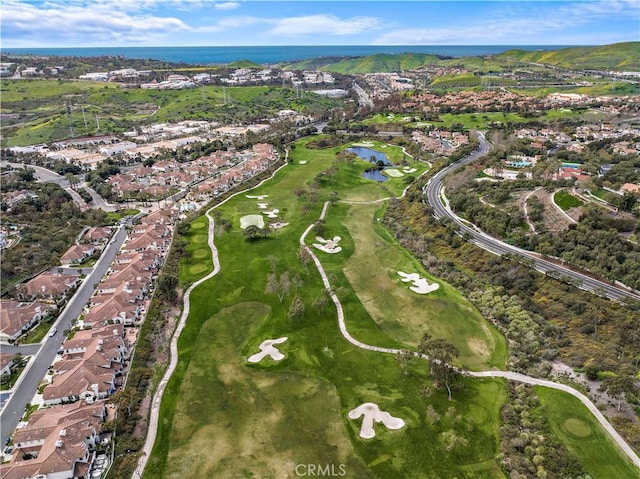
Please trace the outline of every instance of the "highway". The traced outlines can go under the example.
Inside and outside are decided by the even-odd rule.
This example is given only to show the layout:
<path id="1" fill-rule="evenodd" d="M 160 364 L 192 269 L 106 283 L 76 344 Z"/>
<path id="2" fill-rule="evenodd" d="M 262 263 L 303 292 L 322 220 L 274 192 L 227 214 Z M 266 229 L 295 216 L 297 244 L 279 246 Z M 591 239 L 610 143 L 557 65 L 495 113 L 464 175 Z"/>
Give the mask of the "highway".
<path id="1" fill-rule="evenodd" d="M 483 232 L 474 225 L 457 216 L 449 207 L 444 196 L 443 185 L 444 178 L 449 174 L 487 154 L 491 147 L 482 133 L 478 133 L 479 148 L 467 156 L 444 168 L 431 177 L 425 186 L 423 192 L 427 202 L 433 209 L 434 216 L 438 219 L 448 217 L 456 223 L 460 235 L 479 247 L 497 255 L 516 255 L 525 259 L 527 263 L 540 272 L 547 274 L 549 273 L 568 278 L 582 289 L 616 300 L 622 300 L 628 298 L 640 300 L 640 292 L 598 279 L 543 258 L 537 254 L 505 243 Z"/>
<path id="2" fill-rule="evenodd" d="M 0 423 L 1 435 L 3 439 L 11 434 L 19 422 L 27 403 L 31 401 L 41 380 L 45 377 L 49 366 L 54 359 L 64 339 L 63 331 L 72 329 L 72 322 L 79 317 L 84 307 L 95 291 L 95 287 L 100 281 L 108 269 L 127 236 L 126 226 L 121 224 L 94 267 L 92 272 L 88 275 L 60 314 L 53 326 L 57 328 L 57 333 L 52 337 L 47 336 L 39 346 L 39 350 L 34 353 L 30 347 L 29 351 L 34 354 L 14 387 L 13 393 L 0 413 Z M 9 347 L 2 344 L 3 351 Z"/>

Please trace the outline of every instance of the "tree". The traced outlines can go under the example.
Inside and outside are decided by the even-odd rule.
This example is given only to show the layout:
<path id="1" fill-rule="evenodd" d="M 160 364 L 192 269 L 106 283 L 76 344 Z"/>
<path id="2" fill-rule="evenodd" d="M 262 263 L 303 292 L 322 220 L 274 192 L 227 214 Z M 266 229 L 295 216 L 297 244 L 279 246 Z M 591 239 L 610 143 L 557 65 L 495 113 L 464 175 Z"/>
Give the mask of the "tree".
<path id="1" fill-rule="evenodd" d="M 329 298 L 326 295 L 322 295 L 315 298 L 312 304 L 313 308 L 318 310 L 321 314 L 323 314 L 325 309 L 329 302 Z"/>
<path id="2" fill-rule="evenodd" d="M 324 234 L 325 228 L 325 221 L 323 220 L 319 220 L 314 223 L 313 228 L 314 233 L 318 236 L 322 236 Z"/>
<path id="3" fill-rule="evenodd" d="M 449 363 L 460 354 L 456 347 L 445 339 L 432 339 L 428 333 L 425 332 L 417 350 L 429 357 L 431 372 L 435 382 L 444 384 L 447 389 L 449 401 L 452 399 L 452 385 L 459 374 L 456 368 Z"/>
<path id="4" fill-rule="evenodd" d="M 274 273 L 269 273 L 267 276 L 267 283 L 265 289 L 265 294 L 276 294 L 278 297 L 280 303 L 282 303 L 285 296 L 290 292 L 291 286 L 291 281 L 289 272 L 285 272 L 279 277 Z"/>
<path id="5" fill-rule="evenodd" d="M 277 273 L 278 258 L 276 256 L 269 254 L 266 258 L 270 265 L 271 272 L 275 274 Z"/>
<path id="6" fill-rule="evenodd" d="M 408 363 L 408 362 L 412 355 L 410 351 L 405 349 L 401 349 L 403 350 L 398 351 L 396 358 L 401 370 L 404 374 L 408 374 L 408 369 L 407 371 Z"/>
<path id="7" fill-rule="evenodd" d="M 250 225 L 243 231 L 243 234 L 248 240 L 252 241 L 260 237 L 261 235 L 261 230 L 258 226 L 254 225 Z"/>
<path id="8" fill-rule="evenodd" d="M 178 285 L 178 279 L 176 276 L 169 274 L 164 274 L 159 277 L 157 284 L 159 294 L 160 293 L 171 303 L 175 302 L 177 298 L 177 293 L 176 288 Z"/>
<path id="9" fill-rule="evenodd" d="M 176 228 L 176 232 L 181 235 L 183 235 L 187 234 L 191 227 L 191 223 L 187 221 L 182 221 L 177 224 Z"/>
<path id="10" fill-rule="evenodd" d="M 71 173 L 67 173 L 66 172 L 65 177 L 68 181 L 72 189 L 75 189 L 79 182 L 77 177 Z"/>
<path id="11" fill-rule="evenodd" d="M 629 398 L 629 396 L 638 394 L 638 388 L 635 383 L 635 379 L 631 371 L 627 373 L 621 373 L 620 375 L 608 378 L 603 381 L 599 389 L 600 392 L 605 392 L 618 401 L 617 408 L 618 412 L 620 410 L 623 399 Z"/>
<path id="12" fill-rule="evenodd" d="M 291 320 L 299 320 L 303 317 L 305 308 L 302 300 L 300 296 L 296 295 L 293 300 L 289 308 L 288 313 L 288 318 Z"/>
<path id="13" fill-rule="evenodd" d="M 298 257 L 301 261 L 304 267 L 305 271 L 307 275 L 309 274 L 308 265 L 309 262 L 313 260 L 311 254 L 306 246 L 301 245 L 298 252 Z"/>

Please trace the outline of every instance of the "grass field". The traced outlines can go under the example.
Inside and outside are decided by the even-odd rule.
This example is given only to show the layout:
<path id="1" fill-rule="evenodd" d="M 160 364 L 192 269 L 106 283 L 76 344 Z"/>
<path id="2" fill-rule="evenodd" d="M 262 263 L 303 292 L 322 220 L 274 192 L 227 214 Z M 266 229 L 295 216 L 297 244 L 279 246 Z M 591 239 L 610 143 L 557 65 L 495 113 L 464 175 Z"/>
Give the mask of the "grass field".
<path id="1" fill-rule="evenodd" d="M 547 111 L 542 117 L 528 118 L 524 117 L 516 113 L 488 112 L 453 114 L 449 113 L 440 115 L 439 121 L 430 120 L 425 122 L 437 127 L 439 126 L 448 128 L 455 124 L 461 124 L 466 130 L 473 129 L 485 129 L 490 127 L 494 123 L 524 123 L 536 120 L 575 119 L 583 118 L 586 120 L 594 121 L 606 115 L 595 110 L 552 109 Z M 404 123 L 409 127 L 414 127 L 418 126 L 422 123 L 414 120 L 417 115 L 403 114 L 377 114 L 363 121 L 364 124 Z"/>
<path id="2" fill-rule="evenodd" d="M 446 392 L 432 383 L 426 362 L 412 358 L 403 369 L 393 355 L 360 349 L 347 342 L 339 332 L 335 310 L 312 263 L 306 268 L 297 256 L 301 232 L 318 218 L 324 200 L 335 190 L 339 200 L 328 209 L 322 237 L 340 236 L 341 253 L 332 255 L 316 251 L 344 307 L 346 327 L 355 338 L 372 345 L 413 348 L 424 330 L 453 341 L 462 353 L 458 363 L 474 369 L 505 366 L 506 341 L 458 292 L 426 271 L 377 223 L 385 204 L 369 205 L 345 203 L 349 201 L 372 201 L 389 195 L 377 183 L 361 179 L 361 163 L 335 162 L 336 152 L 347 147 L 307 150 L 304 140 L 290 153 L 293 161 L 250 195 L 269 195 L 261 201 L 281 210 L 280 218 L 290 224 L 264 240 L 246 241 L 238 224 L 243 215 L 258 213 L 257 200 L 240 194 L 219 208 L 222 217 L 232 222 L 232 231 L 215 236 L 222 268 L 219 274 L 192 291 L 190 317 L 179 341 L 180 362 L 162 401 L 158 439 L 143 477 L 160 478 L 297 477 L 297 465 L 325 464 L 356 478 L 504 478 L 498 463 L 500 409 L 506 398 L 506 383 L 501 380 L 461 379 L 463 386 L 448 402 Z M 206 249 L 207 220 L 203 217 L 194 221 L 186 236 L 188 249 L 179 269 L 183 287 L 211 271 L 211 259 Z M 348 420 L 347 412 L 365 402 L 376 402 L 383 410 L 406 421 L 402 429 L 391 431 L 377 424 L 375 439 L 359 438 L 360 421 Z M 396 274 L 398 270 L 417 272 L 440 285 L 440 289 L 423 297 L 411 292 Z M 268 359 L 256 364 L 246 362 L 263 340 L 288 337 L 279 347 L 285 358 L 278 362 Z M 289 293 L 280 298 L 265 291 L 270 270 L 280 277 L 285 271 L 294 279 Z M 332 169 L 334 173 L 320 177 L 316 201 L 297 197 L 295 190 L 308 188 L 319 173 Z M 572 415 L 564 427 L 574 435 L 587 437 L 581 414 Z M 302 298 L 305 313 L 299 318 L 289 318 L 288 311 L 296 293 Z M 402 179 L 389 179 L 387 188 L 401 190 Z M 422 395 L 423 386 L 430 387 L 431 394 Z M 402 155 L 387 145 L 390 155 Z M 458 447 L 450 441 L 452 435 L 459 439 Z"/>
<path id="3" fill-rule="evenodd" d="M 309 112 L 328 109 L 341 104 L 340 100 L 305 94 L 299 99 L 291 88 L 275 86 L 226 87 L 227 104 L 225 105 L 222 86 L 208 85 L 197 88 L 176 90 L 122 89 L 115 84 L 49 80 L 13 80 L 1 82 L 2 113 L 20 113 L 20 118 L 15 124 L 3 123 L 2 130 L 7 146 L 26 145 L 62 139 L 71 136 L 71 130 L 77 135 L 93 134 L 98 133 L 98 120 L 101 131 L 122 132 L 139 123 L 174 121 L 187 119 L 218 120 L 227 123 L 242 121 L 245 115 L 270 116 L 279 110 L 291 108 L 303 112 Z M 71 111 L 67 117 L 65 105 L 69 105 Z"/>
<path id="4" fill-rule="evenodd" d="M 616 478 L 635 479 L 640 478 L 640 471 L 629 461 L 625 459 L 604 430 L 594 417 L 578 399 L 553 389 L 536 387 L 536 392 L 547 415 L 553 432 L 580 461 L 588 474 L 594 478 Z"/>
<path id="5" fill-rule="evenodd" d="M 330 167 L 339 149 L 308 150 L 301 141 L 292 153 L 293 161 L 266 185 L 250 193 L 270 195 L 262 201 L 281 211 L 280 217 L 291 224 L 264 241 L 245 241 L 239 228 L 239 217 L 258 212 L 256 201 L 241 194 L 220 208 L 221 216 L 232 221 L 233 230 L 216 238 L 222 268 L 221 273 L 192 292 L 192 312 L 179 342 L 180 364 L 168 387 L 162 404 L 160 432 L 145 477 L 294 477 L 296 464 L 343 464 L 349 477 L 503 477 L 496 462 L 498 419 L 506 391 L 503 381 L 465 381 L 465 386 L 450 403 L 440 388 L 427 399 L 420 394 L 423 384 L 431 384 L 425 362 L 412 359 L 405 374 L 393 356 L 357 349 L 339 335 L 335 308 L 331 304 L 317 305 L 316 299 L 326 297 L 319 276 L 311 264 L 307 272 L 296 255 L 300 233 L 318 217 L 323 201 L 330 191 L 337 191 L 340 200 L 369 200 L 389 196 L 378 184 L 360 178 L 362 164 L 341 164 L 322 188 L 317 202 L 297 199 L 293 191 L 309 184 L 318 173 Z M 353 232 L 359 229 L 355 216 L 372 213 L 340 202 L 329 208 L 324 237 L 341 236 L 342 253 L 321 258 L 344 305 L 349 330 L 356 338 L 375 344 L 399 347 L 413 345 L 420 325 L 401 322 L 390 330 L 381 329 L 361 303 L 361 290 L 354 290 L 341 269 L 366 246 Z M 206 244 L 206 219 L 198 218 L 187 233 L 187 253 L 179 271 L 183 286 L 211 271 L 210 256 L 203 254 Z M 376 439 L 364 440 L 358 437 L 360 422 L 347 419 L 347 411 L 368 400 L 408 423 L 401 431 L 387 431 L 378 424 Z M 286 316 L 294 291 L 280 303 L 276 295 L 265 295 L 266 275 L 273 265 L 279 275 L 286 271 L 299 278 L 297 289 L 305 304 L 303 319 L 293 320 Z M 265 338 L 289 337 L 280 347 L 286 358 L 279 363 L 269 360 L 251 366 L 245 361 Z M 447 288 L 437 302 L 442 312 L 437 321 L 445 321 L 447 307 L 454 322 L 463 320 L 455 312 L 463 300 Z M 383 231 L 371 228 L 366 235 L 378 235 L 395 264 L 409 265 L 410 259 Z M 466 439 L 468 446 L 447 451 L 441 435 L 448 430 Z M 477 364 L 490 363 L 490 355 L 466 351 L 464 360 Z M 442 418 L 432 423 L 422 414 L 429 403 Z M 405 296 L 408 288 L 395 279 L 389 283 Z M 390 179 L 388 187 L 401 191 L 402 179 Z M 402 156 L 401 149 L 387 146 L 390 156 Z M 492 342 L 492 334 L 481 339 Z"/>
<path id="6" fill-rule="evenodd" d="M 579 207 L 584 204 L 581 200 L 564 190 L 560 190 L 554 194 L 554 201 L 562 210 L 566 211 L 572 208 Z"/>

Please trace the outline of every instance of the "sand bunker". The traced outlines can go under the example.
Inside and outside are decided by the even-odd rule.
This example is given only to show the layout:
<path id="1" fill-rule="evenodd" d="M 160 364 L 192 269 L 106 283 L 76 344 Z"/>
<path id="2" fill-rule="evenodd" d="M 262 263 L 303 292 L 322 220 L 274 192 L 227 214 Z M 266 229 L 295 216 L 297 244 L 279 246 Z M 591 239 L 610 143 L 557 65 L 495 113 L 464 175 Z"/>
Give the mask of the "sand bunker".
<path id="1" fill-rule="evenodd" d="M 404 427 L 405 423 L 402 419 L 391 416 L 388 412 L 381 411 L 376 403 L 364 403 L 348 412 L 348 417 L 352 419 L 356 419 L 363 415 L 363 418 L 360 433 L 360 437 L 367 439 L 375 437 L 375 432 L 373 426 L 375 422 L 381 422 L 389 429 L 395 430 Z"/>
<path id="2" fill-rule="evenodd" d="M 307 163 L 307 162 L 306 160 L 305 160 L 298 161 L 300 162 L 298 163 L 303 165 Z"/>
<path id="3" fill-rule="evenodd" d="M 250 199 L 254 199 L 263 200 L 263 199 L 268 197 L 270 195 L 245 195 L 246 197 Z"/>
<path id="4" fill-rule="evenodd" d="M 316 236 L 316 240 L 319 243 L 313 243 L 313 246 L 322 251 L 330 254 L 339 253 L 342 249 L 338 244 L 342 237 L 339 236 L 335 236 L 330 240 L 326 240 L 321 237 Z"/>
<path id="5" fill-rule="evenodd" d="M 413 173 L 417 171 L 417 169 L 416 168 L 412 168 L 404 166 L 402 171 L 407 174 Z"/>
<path id="6" fill-rule="evenodd" d="M 403 173 L 396 169 L 392 169 L 386 169 L 382 172 L 385 174 L 391 177 L 398 178 L 398 177 L 402 177 L 404 176 Z"/>
<path id="7" fill-rule="evenodd" d="M 280 344 L 284 342 L 289 338 L 286 337 L 282 337 L 277 339 L 263 341 L 259 346 L 260 352 L 253 355 L 248 358 L 248 362 L 255 363 L 259 362 L 267 356 L 276 361 L 280 361 L 285 357 L 278 349 L 273 346 L 275 344 Z"/>
<path id="8" fill-rule="evenodd" d="M 262 215 L 255 214 L 257 215 L 246 215 L 240 218 L 240 225 L 241 229 L 246 229 L 248 226 L 253 225 L 257 226 L 259 228 L 264 228 L 264 220 Z"/>
<path id="9" fill-rule="evenodd" d="M 402 277 L 402 282 L 413 282 L 412 287 L 411 285 L 409 289 L 419 294 L 426 294 L 434 291 L 439 288 L 439 284 L 435 283 L 429 284 L 425 278 L 421 277 L 416 273 L 406 273 L 398 270 L 398 274 Z"/>
<path id="10" fill-rule="evenodd" d="M 274 209 L 270 211 L 263 211 L 263 214 L 267 215 L 268 218 L 277 218 L 278 214 L 280 210 L 278 209 Z"/>
<path id="11" fill-rule="evenodd" d="M 360 142 L 358 143 L 354 143 L 353 142 L 352 147 L 362 147 L 369 148 L 374 146 L 374 143 L 370 142 Z"/>
<path id="12" fill-rule="evenodd" d="M 269 203 L 264 203 L 258 202 L 260 203 L 257 203 L 258 208 L 263 209 L 267 208 L 268 204 Z"/>

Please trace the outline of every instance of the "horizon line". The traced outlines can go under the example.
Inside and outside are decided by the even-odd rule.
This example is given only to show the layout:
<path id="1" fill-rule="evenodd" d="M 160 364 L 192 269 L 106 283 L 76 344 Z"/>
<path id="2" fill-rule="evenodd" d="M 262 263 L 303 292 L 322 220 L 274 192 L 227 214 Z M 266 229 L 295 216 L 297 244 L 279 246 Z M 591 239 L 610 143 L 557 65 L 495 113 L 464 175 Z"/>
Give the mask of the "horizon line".
<path id="1" fill-rule="evenodd" d="M 246 45 L 118 45 L 114 46 L 110 45 L 78 46 L 21 46 L 3 47 L 4 51 L 12 49 L 55 49 L 70 48 L 79 49 L 102 48 L 272 48 L 276 47 L 280 48 L 293 47 L 370 47 L 372 48 L 379 47 L 383 48 L 388 47 L 489 47 L 512 46 L 558 46 L 567 47 L 598 46 L 613 45 L 627 43 L 640 43 L 640 41 L 632 40 L 622 42 L 586 44 L 569 44 L 521 43 L 471 44 L 365 44 L 327 44 L 323 45 L 313 44 L 300 44 Z"/>

